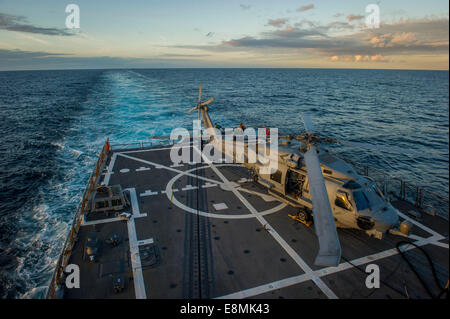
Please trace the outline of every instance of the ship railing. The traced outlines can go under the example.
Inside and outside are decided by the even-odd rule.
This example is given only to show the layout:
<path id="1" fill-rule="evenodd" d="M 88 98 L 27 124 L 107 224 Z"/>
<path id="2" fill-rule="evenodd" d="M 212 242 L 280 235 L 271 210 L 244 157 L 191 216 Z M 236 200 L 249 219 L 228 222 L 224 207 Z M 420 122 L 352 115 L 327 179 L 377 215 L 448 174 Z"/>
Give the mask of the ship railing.
<path id="1" fill-rule="evenodd" d="M 157 137 L 154 137 L 156 141 L 146 141 L 133 143 L 119 144 L 115 144 L 111 145 L 111 150 L 115 150 L 142 149 L 149 148 L 157 146 L 170 146 L 174 144 L 171 140 L 164 138 L 166 139 L 157 140 Z"/>
<path id="2" fill-rule="evenodd" d="M 62 252 L 57 262 L 56 269 L 54 273 L 47 292 L 47 298 L 53 299 L 58 297 L 56 293 L 58 287 L 63 283 L 64 277 L 64 271 L 69 261 L 76 239 L 80 226 L 82 223 L 84 215 L 88 210 L 89 199 L 92 193 L 95 189 L 95 186 L 98 182 L 105 166 L 107 156 L 111 148 L 108 138 L 104 145 L 93 170 L 89 178 L 89 182 L 84 191 L 73 220 L 69 235 L 67 237 L 62 249 Z"/>
<path id="3" fill-rule="evenodd" d="M 190 135 L 182 137 L 177 135 L 178 139 L 172 140 L 169 136 L 151 136 L 147 138 L 152 141 L 145 141 L 129 143 L 117 144 L 112 144 L 110 149 L 114 151 L 121 150 L 143 149 L 150 148 L 160 146 L 172 146 L 175 144 L 184 144 L 184 141 L 190 140 L 191 136 Z M 194 130 L 184 130 L 191 134 Z"/>
<path id="4" fill-rule="evenodd" d="M 447 220 L 449 219 L 449 198 L 429 190 L 412 182 L 406 181 L 400 178 L 392 176 L 383 171 L 355 161 L 336 154 L 354 167 L 358 174 L 368 177 L 375 183 L 389 200 L 401 200 L 412 204 L 419 209 L 431 215 L 437 215 Z"/>

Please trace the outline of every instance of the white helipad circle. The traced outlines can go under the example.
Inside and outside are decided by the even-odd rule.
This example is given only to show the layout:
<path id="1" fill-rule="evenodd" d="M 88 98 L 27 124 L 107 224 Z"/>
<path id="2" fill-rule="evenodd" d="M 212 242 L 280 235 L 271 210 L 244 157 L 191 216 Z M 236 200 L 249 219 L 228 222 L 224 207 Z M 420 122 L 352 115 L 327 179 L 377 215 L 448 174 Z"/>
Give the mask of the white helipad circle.
<path id="1" fill-rule="evenodd" d="M 194 209 L 183 204 L 177 200 L 175 196 L 172 197 L 172 187 L 175 181 L 185 174 L 193 171 L 208 168 L 210 166 L 206 165 L 199 168 L 194 168 L 180 173 L 171 179 L 167 184 L 165 193 L 169 200 L 174 204 L 183 210 L 194 214 L 212 218 L 233 219 L 239 219 L 256 218 L 256 216 L 262 216 L 274 213 L 282 209 L 288 205 L 283 203 L 270 209 L 254 214 L 230 215 L 210 213 Z M 215 165 L 216 167 L 227 166 L 241 166 L 237 164 L 218 164 L 220 165 Z M 215 181 L 216 184 L 222 185 L 222 182 Z M 224 188 L 228 191 L 227 187 Z"/>
<path id="2" fill-rule="evenodd" d="M 125 169 L 121 169 L 120 172 L 121 173 L 127 173 L 131 170 L 127 168 L 123 168 Z"/>

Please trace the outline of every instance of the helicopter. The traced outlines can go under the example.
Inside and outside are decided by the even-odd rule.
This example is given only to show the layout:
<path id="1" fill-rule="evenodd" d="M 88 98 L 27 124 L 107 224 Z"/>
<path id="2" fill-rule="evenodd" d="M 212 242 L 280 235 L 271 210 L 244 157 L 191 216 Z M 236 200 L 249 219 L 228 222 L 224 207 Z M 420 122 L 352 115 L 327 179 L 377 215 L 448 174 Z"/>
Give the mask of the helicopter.
<path id="1" fill-rule="evenodd" d="M 364 143 L 344 142 L 322 136 L 314 131 L 314 127 L 309 116 L 302 114 L 305 131 L 298 135 L 289 135 L 276 137 L 284 142 L 275 153 L 266 154 L 267 157 L 277 157 L 278 163 L 276 171 L 262 170 L 268 161 L 244 162 L 243 165 L 248 168 L 250 175 L 253 180 L 266 188 L 268 193 L 278 200 L 298 209 L 298 214 L 290 217 L 303 223 L 308 226 L 313 222 L 319 243 L 319 250 L 314 263 L 321 266 L 338 266 L 341 256 L 341 249 L 336 227 L 360 229 L 370 236 L 382 239 L 384 233 L 388 232 L 397 235 L 408 236 L 412 226 L 405 221 L 400 223 L 397 209 L 393 207 L 376 185 L 374 181 L 368 177 L 359 175 L 352 166 L 340 158 L 321 148 L 321 143 L 335 143 L 404 153 L 404 150 Z M 200 84 L 198 103 L 187 111 L 188 114 L 196 110 L 201 118 L 205 129 L 209 135 L 209 144 L 219 151 L 235 159 L 237 146 L 242 146 L 247 159 L 252 151 L 247 142 L 235 139 L 223 140 L 213 125 L 208 113 L 208 104 L 215 100 L 212 98 L 205 102 L 201 102 L 202 89 Z M 299 141 L 298 149 L 287 148 L 291 141 Z M 226 147 L 227 142 L 235 147 Z"/>

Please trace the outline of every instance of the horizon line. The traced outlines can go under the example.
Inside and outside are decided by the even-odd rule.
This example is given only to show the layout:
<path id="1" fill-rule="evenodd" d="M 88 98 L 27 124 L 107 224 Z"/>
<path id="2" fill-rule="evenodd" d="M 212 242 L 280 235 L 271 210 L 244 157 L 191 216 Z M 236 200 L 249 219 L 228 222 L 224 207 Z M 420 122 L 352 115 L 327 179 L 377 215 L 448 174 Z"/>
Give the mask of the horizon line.
<path id="1" fill-rule="evenodd" d="M 0 72 L 20 72 L 43 71 L 72 71 L 95 70 L 174 70 L 178 69 L 182 70 L 209 69 L 239 69 L 254 70 L 258 69 L 265 70 L 263 69 L 294 70 L 311 69 L 334 70 L 371 70 L 394 71 L 432 71 L 449 72 L 449 69 L 416 69 L 394 68 L 352 68 L 344 67 L 340 68 L 338 67 L 334 68 L 326 67 L 120 67 L 118 68 L 60 68 L 38 69 L 12 69 L 0 70 Z"/>

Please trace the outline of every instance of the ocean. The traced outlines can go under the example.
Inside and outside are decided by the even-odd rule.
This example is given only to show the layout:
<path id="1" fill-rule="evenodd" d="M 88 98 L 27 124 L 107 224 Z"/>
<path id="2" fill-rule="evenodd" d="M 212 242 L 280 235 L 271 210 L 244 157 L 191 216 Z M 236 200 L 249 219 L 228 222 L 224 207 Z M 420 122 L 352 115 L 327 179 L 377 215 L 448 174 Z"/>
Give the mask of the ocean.
<path id="1" fill-rule="evenodd" d="M 184 114 L 187 110 L 196 104 L 199 83 L 203 85 L 203 99 L 216 98 L 209 108 L 211 119 L 225 127 L 236 127 L 242 122 L 248 127 L 277 127 L 280 134 L 295 134 L 303 129 L 301 114 L 308 114 L 313 121 L 317 132 L 338 139 L 397 147 L 414 151 L 416 155 L 409 155 L 333 146 L 332 150 L 345 156 L 383 170 L 390 174 L 421 185 L 448 198 L 449 189 L 449 71 L 348 70 L 328 69 L 138 69 L 134 70 L 80 70 L 0 72 L 0 117 L 1 123 L 0 150 L 0 298 L 43 298 L 48 284 L 88 178 L 97 159 L 97 155 L 107 138 L 114 144 L 147 141 L 151 135 L 169 135 L 174 127 L 192 128 L 192 121 L 197 116 Z"/>

